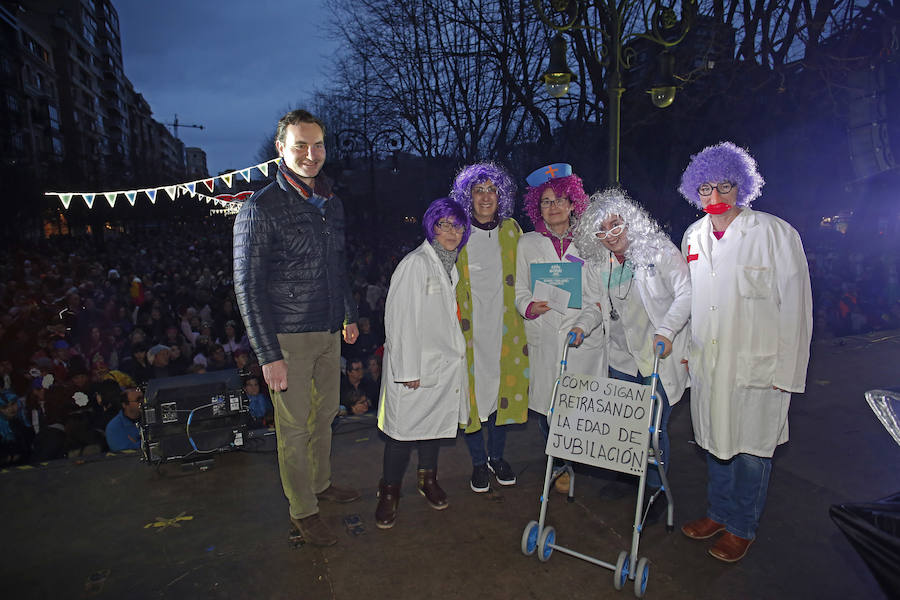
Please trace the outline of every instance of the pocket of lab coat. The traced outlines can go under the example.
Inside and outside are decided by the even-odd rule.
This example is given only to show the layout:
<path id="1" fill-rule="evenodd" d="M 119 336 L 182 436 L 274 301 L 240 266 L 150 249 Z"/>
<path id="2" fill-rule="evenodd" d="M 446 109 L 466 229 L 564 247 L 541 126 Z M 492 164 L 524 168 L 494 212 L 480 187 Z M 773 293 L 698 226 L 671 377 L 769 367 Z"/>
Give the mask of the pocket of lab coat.
<path id="1" fill-rule="evenodd" d="M 767 267 L 747 265 L 739 265 L 737 274 L 738 280 L 738 290 L 741 297 L 754 299 L 769 298 L 772 294 L 772 270 Z"/>
<path id="2" fill-rule="evenodd" d="M 432 295 L 441 293 L 441 283 L 439 279 L 434 277 L 429 276 L 426 281 L 426 289 L 425 291 L 427 295 Z"/>
<path id="3" fill-rule="evenodd" d="M 776 365 L 776 354 L 761 355 L 746 353 L 738 353 L 737 359 L 735 383 L 737 387 L 754 388 L 772 388 Z"/>
<path id="4" fill-rule="evenodd" d="M 420 377 L 420 387 L 425 388 L 432 388 L 437 386 L 439 382 L 439 375 L 442 355 L 433 353 L 424 353 L 422 359 Z"/>
<path id="5" fill-rule="evenodd" d="M 665 280 L 657 273 L 653 272 L 649 272 L 645 275 L 644 284 L 649 296 L 657 300 L 668 298 L 671 298 L 673 294 L 668 290 Z"/>

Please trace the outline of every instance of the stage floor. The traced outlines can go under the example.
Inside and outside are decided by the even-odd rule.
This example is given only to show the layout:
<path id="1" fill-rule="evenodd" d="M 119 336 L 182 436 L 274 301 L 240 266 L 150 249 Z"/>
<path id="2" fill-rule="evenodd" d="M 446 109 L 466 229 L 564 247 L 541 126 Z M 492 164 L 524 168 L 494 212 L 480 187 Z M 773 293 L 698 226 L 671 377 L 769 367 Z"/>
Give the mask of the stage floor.
<path id="1" fill-rule="evenodd" d="M 75 598 L 382 599 L 631 598 L 633 582 L 617 593 L 611 571 L 555 551 L 545 564 L 519 550 L 524 525 L 539 515 L 545 460 L 536 422 L 509 431 L 506 457 L 518 474 L 518 485 L 478 495 L 469 490 L 470 462 L 463 439 L 447 440 L 440 453 L 439 479 L 449 495 L 449 510 L 433 511 L 415 489 L 414 462 L 407 473 L 396 526 L 387 532 L 376 529 L 373 517 L 383 446 L 372 418 L 342 423 L 333 439 L 333 480 L 362 490 L 362 500 L 346 505 L 322 504 L 324 522 L 340 533 L 338 545 L 324 549 L 290 544 L 287 505 L 282 493 L 272 436 L 248 444 L 248 451 L 218 454 L 211 468 L 183 470 L 177 463 L 151 468 L 135 454 L 86 457 L 0 472 L 0 509 L 4 515 L 0 589 L 4 598 Z M 728 566 L 705 554 L 711 543 L 689 540 L 678 529 L 683 522 L 703 515 L 705 507 L 705 459 L 692 442 L 688 396 L 675 407 L 669 427 L 673 454 L 669 476 L 676 503 L 675 532 L 667 534 L 662 522 L 645 529 L 639 554 L 651 560 L 647 599 L 884 598 L 865 565 L 827 515 L 831 504 L 878 499 L 900 490 L 900 450 L 870 411 L 862 395 L 868 389 L 899 385 L 900 331 L 815 343 L 806 393 L 792 398 L 790 442 L 777 450 L 767 506 L 757 538 L 744 561 Z M 558 543 L 612 564 L 630 545 L 635 492 L 615 500 L 598 499 L 613 474 L 602 472 L 577 475 L 575 503 L 551 491 L 547 522 L 556 528 Z M 360 516 L 365 532 L 354 536 L 342 526 L 344 517 Z"/>

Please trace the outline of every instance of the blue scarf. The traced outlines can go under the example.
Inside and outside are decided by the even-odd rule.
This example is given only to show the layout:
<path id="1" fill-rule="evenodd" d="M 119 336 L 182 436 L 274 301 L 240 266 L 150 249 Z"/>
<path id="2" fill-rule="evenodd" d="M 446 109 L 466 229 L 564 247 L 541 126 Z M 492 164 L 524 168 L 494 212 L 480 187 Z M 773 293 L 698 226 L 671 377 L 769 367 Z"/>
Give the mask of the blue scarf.
<path id="1" fill-rule="evenodd" d="M 278 165 L 278 169 L 288 182 L 298 189 L 303 197 L 320 211 L 320 214 L 324 215 L 325 211 L 324 205 L 328 198 L 316 194 L 314 190 L 310 194 L 309 187 L 300 180 L 298 175 L 291 170 L 285 163 L 283 158 Z"/>

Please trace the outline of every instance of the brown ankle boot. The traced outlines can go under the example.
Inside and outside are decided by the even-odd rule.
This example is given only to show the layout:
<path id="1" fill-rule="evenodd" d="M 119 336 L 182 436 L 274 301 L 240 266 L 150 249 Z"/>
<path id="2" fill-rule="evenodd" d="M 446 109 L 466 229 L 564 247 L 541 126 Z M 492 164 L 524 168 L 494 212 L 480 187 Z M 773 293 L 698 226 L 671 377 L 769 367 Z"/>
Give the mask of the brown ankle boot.
<path id="1" fill-rule="evenodd" d="M 387 529 L 393 527 L 396 521 L 400 492 L 400 484 L 388 484 L 382 480 L 379 484 L 379 488 L 378 495 L 379 501 L 375 512 L 376 526 L 381 529 Z"/>
<path id="2" fill-rule="evenodd" d="M 439 485 L 436 479 L 436 470 L 428 469 L 417 469 L 417 486 L 418 490 L 426 499 L 429 503 L 431 507 L 437 510 L 442 510 L 448 508 L 447 495 Z"/>

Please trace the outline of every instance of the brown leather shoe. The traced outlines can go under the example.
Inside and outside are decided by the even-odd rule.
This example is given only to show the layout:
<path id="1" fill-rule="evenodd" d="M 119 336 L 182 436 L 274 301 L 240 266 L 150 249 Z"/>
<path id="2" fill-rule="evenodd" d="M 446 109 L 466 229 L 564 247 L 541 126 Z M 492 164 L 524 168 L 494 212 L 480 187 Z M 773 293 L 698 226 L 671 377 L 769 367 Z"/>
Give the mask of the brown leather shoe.
<path id="1" fill-rule="evenodd" d="M 337 543 L 337 537 L 331 532 L 320 518 L 318 513 L 301 519 L 291 518 L 291 522 L 300 532 L 304 540 L 312 545 L 324 547 L 333 545 Z"/>
<path id="2" fill-rule="evenodd" d="M 400 492 L 400 484 L 387 484 L 382 480 L 379 485 L 378 497 L 379 499 L 375 514 L 376 526 L 381 529 L 388 529 L 394 526 L 397 516 Z"/>
<path id="3" fill-rule="evenodd" d="M 360 494 L 358 491 L 347 488 L 343 488 L 336 486 L 332 483 L 329 487 L 316 495 L 318 500 L 323 501 L 329 501 L 337 503 L 347 503 L 352 502 L 360 498 Z"/>
<path id="4" fill-rule="evenodd" d="M 568 472 L 562 472 L 556 479 L 554 483 L 554 488 L 558 493 L 565 494 L 569 494 L 570 482 L 570 477 Z"/>
<path id="5" fill-rule="evenodd" d="M 708 539 L 718 533 L 725 530 L 725 525 L 706 517 L 685 523 L 681 529 L 687 537 L 698 540 Z"/>
<path id="6" fill-rule="evenodd" d="M 726 531 L 720 538 L 713 547 L 709 549 L 709 554 L 718 559 L 725 562 L 732 563 L 739 561 L 743 558 L 754 540 L 742 538 Z"/>
<path id="7" fill-rule="evenodd" d="M 436 470 L 422 469 L 417 469 L 417 486 L 419 493 L 424 496 L 432 508 L 439 510 L 445 510 L 448 506 L 447 495 L 437 482 L 436 477 Z"/>

